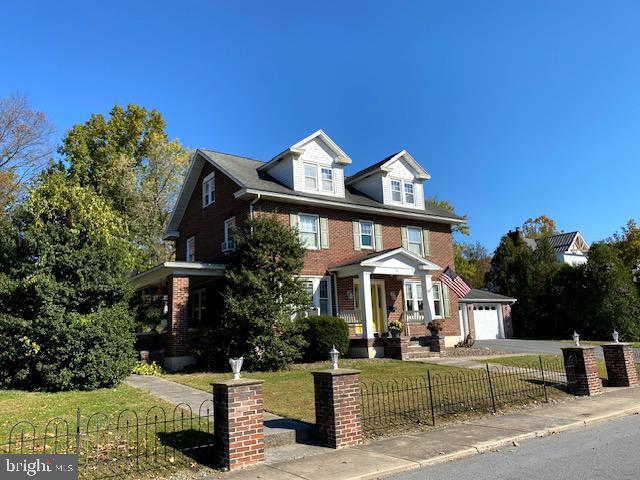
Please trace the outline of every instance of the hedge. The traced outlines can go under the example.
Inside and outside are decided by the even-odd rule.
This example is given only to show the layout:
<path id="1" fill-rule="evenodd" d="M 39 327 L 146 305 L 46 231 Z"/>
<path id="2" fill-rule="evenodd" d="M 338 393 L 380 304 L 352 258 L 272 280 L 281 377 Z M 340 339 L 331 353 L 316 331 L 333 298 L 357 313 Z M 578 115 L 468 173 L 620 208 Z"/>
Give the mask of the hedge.
<path id="1" fill-rule="evenodd" d="M 349 331 L 348 326 L 344 320 L 338 317 L 324 316 L 313 316 L 300 320 L 304 328 L 304 337 L 308 345 L 304 351 L 304 360 L 308 362 L 321 361 L 329 359 L 329 352 L 333 346 L 340 352 L 341 357 L 347 356 L 349 344 Z"/>

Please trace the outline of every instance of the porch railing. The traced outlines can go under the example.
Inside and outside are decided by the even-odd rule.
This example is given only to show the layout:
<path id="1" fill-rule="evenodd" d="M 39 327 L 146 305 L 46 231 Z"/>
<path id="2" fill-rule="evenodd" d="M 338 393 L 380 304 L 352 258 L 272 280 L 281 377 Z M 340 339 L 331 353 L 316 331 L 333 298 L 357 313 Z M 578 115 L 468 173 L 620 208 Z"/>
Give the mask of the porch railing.
<path id="1" fill-rule="evenodd" d="M 424 324 L 424 315 L 423 311 L 417 310 L 406 310 L 402 312 L 401 321 L 404 326 L 404 335 L 408 336 L 412 336 L 412 328 Z"/>
<path id="2" fill-rule="evenodd" d="M 344 310 L 339 312 L 339 316 L 351 327 L 352 325 L 355 329 L 356 333 L 362 333 L 362 318 L 360 310 Z"/>

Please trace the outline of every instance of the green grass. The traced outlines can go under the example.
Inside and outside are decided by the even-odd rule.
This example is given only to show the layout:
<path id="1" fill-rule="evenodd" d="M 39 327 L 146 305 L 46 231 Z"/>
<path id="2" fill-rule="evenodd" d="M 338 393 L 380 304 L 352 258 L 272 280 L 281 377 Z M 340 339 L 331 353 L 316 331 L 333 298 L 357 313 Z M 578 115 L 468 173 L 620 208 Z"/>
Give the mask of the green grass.
<path id="1" fill-rule="evenodd" d="M 537 355 L 524 355 L 520 356 L 514 356 L 510 357 L 494 358 L 489 361 L 492 363 L 524 368 L 539 368 L 539 360 Z M 549 368 L 556 371 L 563 372 L 564 368 L 561 356 L 549 355 L 543 355 L 542 358 L 545 369 Z M 596 361 L 598 368 L 600 378 L 607 378 L 607 373 L 604 359 L 597 359 Z M 640 365 L 636 363 L 636 368 L 640 375 Z"/>
<path id="2" fill-rule="evenodd" d="M 85 425 L 90 415 L 99 412 L 107 414 L 111 420 L 115 419 L 117 413 L 125 409 L 130 409 L 136 412 L 143 422 L 144 414 L 149 408 L 155 405 L 161 406 L 169 413 L 173 411 L 173 406 L 161 400 L 135 388 L 123 384 L 113 388 L 96 390 L 87 392 L 75 391 L 51 393 L 45 392 L 32 392 L 16 390 L 0 390 L 0 443 L 5 443 L 12 425 L 20 421 L 29 421 L 37 426 L 39 431 L 44 428 L 47 421 L 55 417 L 60 417 L 68 422 L 71 430 L 75 428 L 77 407 L 81 409 L 81 425 Z"/>
<path id="3" fill-rule="evenodd" d="M 272 413 L 290 418 L 311 422 L 315 422 L 314 401 L 314 395 L 312 371 L 331 367 L 329 362 L 293 365 L 289 370 L 274 372 L 249 372 L 243 373 L 243 377 L 264 380 L 264 402 L 265 410 Z M 340 367 L 357 369 L 362 371 L 360 378 L 364 381 L 379 380 L 383 382 L 404 377 L 414 377 L 426 374 L 428 369 L 433 373 L 460 372 L 465 370 L 459 368 L 413 362 L 403 362 L 398 360 L 382 359 L 340 359 Z M 211 391 L 211 383 L 219 380 L 231 378 L 229 373 L 207 373 L 169 374 L 163 378 L 206 391 Z"/>

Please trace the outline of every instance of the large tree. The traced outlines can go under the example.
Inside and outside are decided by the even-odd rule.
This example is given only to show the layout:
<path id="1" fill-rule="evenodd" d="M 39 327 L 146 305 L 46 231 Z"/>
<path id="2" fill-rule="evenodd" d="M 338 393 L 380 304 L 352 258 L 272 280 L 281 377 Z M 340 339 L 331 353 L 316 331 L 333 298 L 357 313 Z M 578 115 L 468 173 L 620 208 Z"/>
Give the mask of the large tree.
<path id="1" fill-rule="evenodd" d="M 461 275 L 472 288 L 484 288 L 485 276 L 489 269 L 491 261 L 491 257 L 484 246 L 478 242 L 474 244 L 455 243 L 454 247 L 456 272 Z"/>
<path id="2" fill-rule="evenodd" d="M 84 123 L 76 125 L 65 134 L 59 153 L 63 155 L 68 165 L 68 176 L 83 187 L 91 188 L 121 214 L 128 227 L 129 239 L 140 246 L 139 266 L 146 266 L 169 259 L 173 253 L 170 246 L 162 241 L 162 234 L 179 190 L 187 165 L 188 153 L 177 140 L 169 141 L 165 132 L 165 122 L 161 114 L 155 110 L 150 111 L 137 105 L 128 105 L 126 109 L 116 105 L 107 117 L 96 113 Z"/>
<path id="3" fill-rule="evenodd" d="M 631 219 L 618 231 L 608 241 L 618 253 L 620 257 L 630 271 L 636 272 L 640 267 L 640 229 L 635 220 Z"/>
<path id="4" fill-rule="evenodd" d="M 426 202 L 448 211 L 452 213 L 452 214 L 456 214 L 455 208 L 449 201 L 440 199 L 439 200 L 437 196 L 433 196 L 426 199 Z M 467 215 L 462 215 L 464 223 L 457 224 L 452 226 L 452 231 L 459 234 L 467 236 L 470 234 L 470 228 L 467 222 Z"/>
<path id="5" fill-rule="evenodd" d="M 0 213 L 4 212 L 13 205 L 16 196 L 20 193 L 22 188 L 41 168 L 45 166 L 53 149 L 51 139 L 54 129 L 43 112 L 34 110 L 26 96 L 19 94 L 14 94 L 0 99 Z"/>

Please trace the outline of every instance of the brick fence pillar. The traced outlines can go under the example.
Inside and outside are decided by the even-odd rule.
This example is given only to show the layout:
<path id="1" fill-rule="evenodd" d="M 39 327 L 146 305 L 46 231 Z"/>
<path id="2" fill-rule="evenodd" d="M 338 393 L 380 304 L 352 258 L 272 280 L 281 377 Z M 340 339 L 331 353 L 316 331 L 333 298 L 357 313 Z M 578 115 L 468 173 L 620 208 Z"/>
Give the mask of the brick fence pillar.
<path id="1" fill-rule="evenodd" d="M 165 355 L 168 357 L 177 357 L 189 354 L 188 345 L 188 312 L 189 286 L 190 282 L 189 277 L 181 276 L 170 276 L 167 280 L 168 302 L 168 332 L 165 341 Z"/>
<path id="2" fill-rule="evenodd" d="M 602 345 L 608 377 L 608 386 L 617 387 L 629 387 L 638 385 L 638 378 L 632 350 L 628 344 L 624 343 L 614 343 Z"/>
<path id="3" fill-rule="evenodd" d="M 240 379 L 217 382 L 213 384 L 214 418 L 214 453 L 218 464 L 231 470 L 239 469 L 263 461 L 265 457 L 264 444 L 264 418 L 262 385 L 263 381 L 259 380 Z"/>
<path id="4" fill-rule="evenodd" d="M 577 347 L 572 347 L 562 348 L 568 387 L 574 395 L 594 395 L 602 392 L 602 385 L 599 376 L 594 351 L 594 347 L 586 346 L 581 346 Z"/>
<path id="5" fill-rule="evenodd" d="M 348 369 L 330 369 L 313 372 L 314 380 L 316 423 L 322 442 L 332 448 L 339 448 L 356 445 L 362 442 L 361 396 L 359 378 L 360 371 Z"/>

